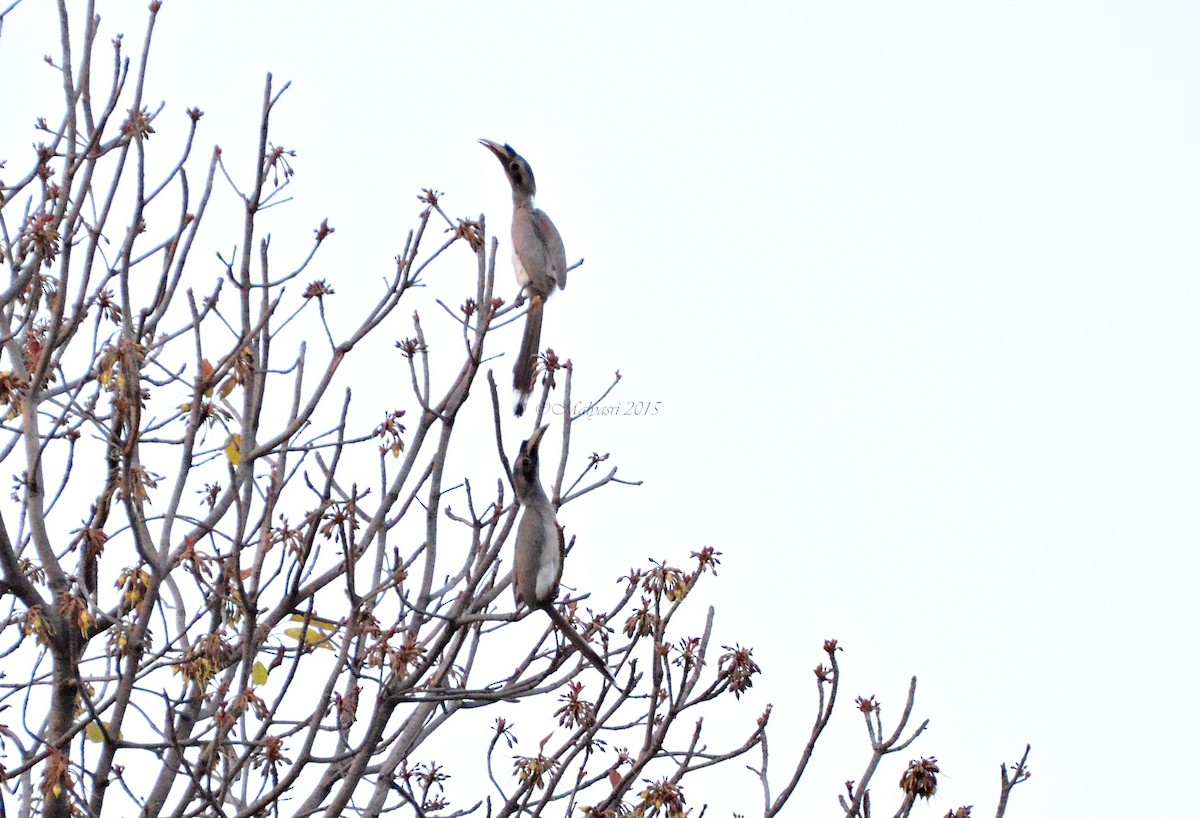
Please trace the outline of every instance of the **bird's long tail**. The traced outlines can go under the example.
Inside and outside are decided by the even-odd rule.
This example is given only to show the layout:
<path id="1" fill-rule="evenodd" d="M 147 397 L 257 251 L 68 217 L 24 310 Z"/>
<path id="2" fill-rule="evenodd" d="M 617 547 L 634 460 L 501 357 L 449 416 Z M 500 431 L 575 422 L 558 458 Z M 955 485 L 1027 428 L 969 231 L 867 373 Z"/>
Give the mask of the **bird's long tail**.
<path id="1" fill-rule="evenodd" d="M 534 387 L 537 355 L 539 351 L 543 312 L 543 300 L 536 294 L 531 298 L 519 352 L 513 367 L 513 387 L 516 394 L 514 413 L 518 417 L 523 414 Z"/>
<path id="2" fill-rule="evenodd" d="M 556 626 L 567 638 L 578 651 L 606 677 L 619 690 L 620 686 L 605 664 L 586 641 L 571 625 L 552 603 L 548 602 L 541 606 L 551 618 Z"/>

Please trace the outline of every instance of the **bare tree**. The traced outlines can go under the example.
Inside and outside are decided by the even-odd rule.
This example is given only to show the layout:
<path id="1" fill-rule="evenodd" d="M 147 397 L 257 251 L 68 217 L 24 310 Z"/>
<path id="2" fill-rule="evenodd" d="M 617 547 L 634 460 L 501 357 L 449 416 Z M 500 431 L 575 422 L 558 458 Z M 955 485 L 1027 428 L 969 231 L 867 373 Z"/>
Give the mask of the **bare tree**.
<path id="1" fill-rule="evenodd" d="M 202 112 L 190 108 L 181 145 L 150 140 L 172 109 L 143 97 L 160 3 L 152 2 L 140 51 L 131 58 L 117 36 L 109 60 L 93 5 L 76 21 L 60 1 L 62 99 L 56 115 L 37 121 L 41 136 L 25 172 L 7 157 L 0 192 L 0 250 L 9 273 L 0 300 L 0 460 L 13 479 L 12 504 L 0 507 L 0 595 L 5 605 L 0 713 L 6 801 L 16 814 L 177 816 L 515 814 L 684 815 L 684 777 L 739 759 L 754 760 L 764 817 L 779 814 L 802 776 L 839 697 L 838 644 L 828 641 L 815 675 L 818 715 L 805 746 L 786 745 L 783 789 L 772 795 L 767 710 L 734 741 L 705 731 L 700 711 L 748 691 L 760 670 L 750 648 L 713 644 L 713 608 L 682 625 L 694 587 L 716 573 L 720 554 L 707 548 L 690 555 L 687 568 L 654 561 L 626 575 L 615 597 L 593 612 L 580 595 L 559 604 L 615 673 L 616 686 L 581 659 L 548 623 L 533 646 L 512 635 L 524 612 L 512 610 L 508 556 L 517 514 L 501 414 L 485 346 L 492 333 L 524 305 L 496 295 L 497 240 L 486 238 L 484 219 L 451 219 L 429 189 L 401 251 L 367 303 L 344 304 L 327 281 L 304 276 L 335 230 L 322 221 L 302 258 L 288 267 L 263 226 L 264 213 L 287 198 L 296 153 L 273 142 L 270 120 L 285 91 L 267 77 L 251 173 L 226 166 L 220 149 L 195 153 Z M 602 455 L 574 456 L 571 414 L 564 410 L 554 425 L 562 450 L 548 482 L 555 508 L 624 481 Z M 898 726 L 886 737 L 876 701 L 860 699 L 872 753 L 866 770 L 841 800 L 846 816 L 870 816 L 869 784 L 882 756 L 908 748 L 925 724 L 903 737 L 914 705 L 915 678 Z M 480 488 L 446 470 L 472 399 L 490 409 L 494 448 L 466 454 L 496 480 Z M 365 378 L 387 366 L 406 389 L 402 407 L 369 406 L 338 385 L 339 372 L 354 365 Z M 551 406 L 571 407 L 572 364 L 548 350 L 542 358 L 538 425 Z M 198 260 L 198 238 L 218 208 L 237 209 L 240 224 L 217 263 Z M 473 273 L 456 309 L 430 299 L 419 286 L 446 267 Z M 520 741 L 504 716 L 483 723 L 471 715 L 525 701 L 543 704 L 530 715 L 541 742 Z M 936 787 L 936 759 L 920 759 L 901 780 L 899 816 Z M 434 760 L 435 738 L 472 732 L 451 764 Z M 488 781 L 452 780 L 465 756 L 475 756 Z M 1012 786 L 1028 778 L 1027 752 L 1002 789 L 1001 816 Z M 421 312 L 433 313 L 442 342 L 430 344 Z"/>

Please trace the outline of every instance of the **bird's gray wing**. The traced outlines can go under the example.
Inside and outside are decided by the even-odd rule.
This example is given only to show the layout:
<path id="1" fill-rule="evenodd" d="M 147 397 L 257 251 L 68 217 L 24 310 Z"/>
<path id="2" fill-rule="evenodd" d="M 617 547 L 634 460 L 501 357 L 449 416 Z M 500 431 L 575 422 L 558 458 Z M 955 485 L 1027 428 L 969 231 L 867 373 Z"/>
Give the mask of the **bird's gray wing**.
<path id="1" fill-rule="evenodd" d="M 560 289 L 566 289 L 567 267 L 565 249 L 561 236 L 549 217 L 539 209 L 534 209 L 532 213 L 531 226 L 545 252 L 544 261 L 545 269 L 552 280 Z"/>

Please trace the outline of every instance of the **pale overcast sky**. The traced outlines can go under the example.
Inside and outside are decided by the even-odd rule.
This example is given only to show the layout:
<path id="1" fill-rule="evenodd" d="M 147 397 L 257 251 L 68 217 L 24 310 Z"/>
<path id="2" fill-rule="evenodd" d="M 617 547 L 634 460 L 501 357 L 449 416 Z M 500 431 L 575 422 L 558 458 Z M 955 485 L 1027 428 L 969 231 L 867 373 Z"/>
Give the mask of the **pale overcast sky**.
<path id="1" fill-rule="evenodd" d="M 565 579 L 603 595 L 644 556 L 682 561 L 705 544 L 725 553 L 715 593 L 719 640 L 752 645 L 766 675 L 730 713 L 748 720 L 773 701 L 778 731 L 793 723 L 800 743 L 815 709 L 811 673 L 829 636 L 843 644 L 843 707 L 791 812 L 834 816 L 843 780 L 859 778 L 868 755 L 853 696 L 875 694 L 894 716 L 911 675 L 919 676 L 917 718 L 931 718 L 930 731 L 875 779 L 881 806 L 908 758 L 936 754 L 944 772 L 938 799 L 914 813 L 939 817 L 964 802 L 994 812 L 1000 761 L 1014 762 L 1030 741 L 1033 778 L 1014 793 L 1010 817 L 1182 815 L 1195 811 L 1200 558 L 1200 323 L 1200 6 L 1177 2 L 428 3 L 167 2 L 159 16 L 148 103 L 167 102 L 158 141 L 191 105 L 203 109 L 201 144 L 221 143 L 230 164 L 249 165 L 265 73 L 292 84 L 275 118 L 274 141 L 297 150 L 294 201 L 273 217 L 304 246 L 324 216 L 338 229 L 313 272 L 351 290 L 356 276 L 378 282 L 415 219 L 419 187 L 437 187 L 450 214 L 480 214 L 507 244 L 509 191 L 498 164 L 475 139 L 507 140 L 533 164 L 541 205 L 559 226 L 570 260 L 587 259 L 548 308 L 543 341 L 575 361 L 577 397 L 598 395 L 618 368 L 624 377 L 608 403 L 662 402 L 658 416 L 599 418 L 582 424 L 576 452 L 606 451 L 639 489 L 615 489 L 564 508 L 561 522 L 599 547 L 575 556 Z M 57 111 L 59 80 L 39 59 L 57 51 L 57 29 L 34 21 L 52 5 L 27 0 L 3 22 L 3 150 L 27 148 L 35 116 Z M 101 4 L 100 13 L 135 54 L 144 35 L 145 2 Z M 713 801 L 714 815 L 758 810 L 756 783 L 748 773 Z M 388 389 L 375 373 L 357 372 L 358 389 Z M 771 744 L 780 764 L 790 753 L 781 732 Z M 503 248 L 503 293 L 516 294 Z"/>

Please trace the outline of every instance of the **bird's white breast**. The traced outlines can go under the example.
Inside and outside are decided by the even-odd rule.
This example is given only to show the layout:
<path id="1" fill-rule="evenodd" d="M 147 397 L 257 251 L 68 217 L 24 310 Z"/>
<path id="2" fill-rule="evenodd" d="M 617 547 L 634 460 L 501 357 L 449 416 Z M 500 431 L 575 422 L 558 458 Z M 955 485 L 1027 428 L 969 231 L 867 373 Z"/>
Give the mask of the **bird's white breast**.
<path id="1" fill-rule="evenodd" d="M 515 249 L 511 255 L 516 278 L 519 286 L 524 287 L 529 285 L 531 279 Z"/>
<path id="2" fill-rule="evenodd" d="M 538 599 L 553 599 L 557 591 L 557 585 L 561 576 L 561 553 L 559 549 L 559 535 L 557 527 L 552 519 L 543 520 L 544 528 L 543 550 L 540 556 L 536 580 L 536 593 Z"/>

